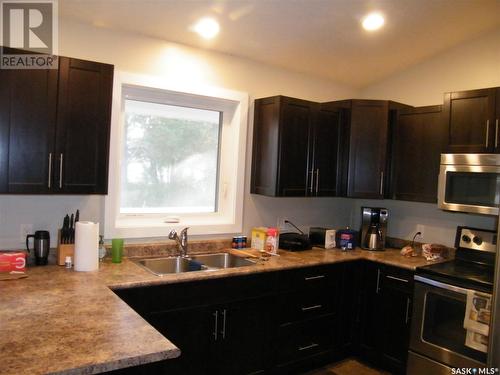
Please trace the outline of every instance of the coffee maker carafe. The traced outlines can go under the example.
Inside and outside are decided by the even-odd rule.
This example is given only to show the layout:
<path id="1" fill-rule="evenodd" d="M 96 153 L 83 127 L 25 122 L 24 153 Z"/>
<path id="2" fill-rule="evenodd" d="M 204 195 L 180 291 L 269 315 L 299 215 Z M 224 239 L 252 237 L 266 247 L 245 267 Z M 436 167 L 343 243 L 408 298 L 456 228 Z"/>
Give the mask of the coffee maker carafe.
<path id="1" fill-rule="evenodd" d="M 361 241 L 361 248 L 369 250 L 385 250 L 385 241 L 387 230 L 388 210 L 384 208 L 362 207 Z"/>
<path id="2" fill-rule="evenodd" d="M 36 231 L 34 235 L 31 234 L 26 237 L 26 248 L 30 254 L 29 242 L 29 238 L 34 238 L 34 246 L 33 251 L 35 258 L 35 265 L 47 265 L 48 261 L 48 257 L 50 248 L 50 235 L 48 231 Z"/>

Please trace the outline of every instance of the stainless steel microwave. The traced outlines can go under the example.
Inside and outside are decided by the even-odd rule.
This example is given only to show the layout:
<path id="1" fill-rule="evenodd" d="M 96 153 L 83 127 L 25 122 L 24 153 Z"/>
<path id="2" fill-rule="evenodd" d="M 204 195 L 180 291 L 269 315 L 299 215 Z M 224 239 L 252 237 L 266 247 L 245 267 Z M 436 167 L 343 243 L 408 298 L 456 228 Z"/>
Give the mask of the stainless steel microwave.
<path id="1" fill-rule="evenodd" d="M 445 210 L 474 213 L 494 215 L 499 215 L 500 191 L 500 154 L 441 154 L 441 158 L 440 171 L 438 183 L 438 207 Z"/>

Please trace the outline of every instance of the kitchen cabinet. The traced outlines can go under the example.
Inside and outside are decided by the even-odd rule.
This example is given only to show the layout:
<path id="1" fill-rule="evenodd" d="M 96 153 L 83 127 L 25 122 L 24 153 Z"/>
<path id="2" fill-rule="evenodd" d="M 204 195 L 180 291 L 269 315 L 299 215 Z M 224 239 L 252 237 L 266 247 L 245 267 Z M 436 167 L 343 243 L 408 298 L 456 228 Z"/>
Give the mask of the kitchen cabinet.
<path id="1" fill-rule="evenodd" d="M 0 145 L 0 193 L 53 194 L 61 193 L 82 194 L 107 194 L 108 155 L 112 88 L 113 66 L 70 58 L 59 57 L 59 69 L 37 70 L 2 70 L 0 74 Z"/>
<path id="2" fill-rule="evenodd" d="M 393 267 L 367 262 L 363 265 L 363 277 L 364 283 L 361 294 L 361 308 L 359 332 L 359 352 L 362 358 L 380 367 L 388 370 L 392 373 L 405 373 L 407 354 L 409 344 L 413 288 L 413 272 Z"/>
<path id="3" fill-rule="evenodd" d="M 181 349 L 181 356 L 175 359 L 163 361 L 153 373 L 186 374 L 256 374 L 265 372 L 270 365 L 272 330 L 274 316 L 274 289 L 276 274 L 268 274 L 226 278 L 151 287 L 118 290 L 116 293 L 158 330 Z"/>
<path id="4" fill-rule="evenodd" d="M 483 89 L 455 92 L 449 92 L 444 94 L 444 109 L 443 109 L 445 120 L 448 126 L 448 137 L 447 152 L 452 153 L 482 153 L 495 152 L 498 147 L 499 138 L 498 119 L 500 115 L 500 111 L 496 111 L 497 103 L 497 88 L 487 88 Z"/>
<path id="5" fill-rule="evenodd" d="M 251 193 L 272 196 L 335 196 L 337 188 L 337 177 L 338 147 L 341 115 L 339 110 L 328 105 L 322 106 L 317 103 L 283 96 L 269 97 L 255 100 Z"/>
<path id="6" fill-rule="evenodd" d="M 342 143 L 348 142 L 348 146 L 342 152 L 346 161 L 340 164 L 339 179 L 342 186 L 343 195 L 353 198 L 363 198 L 380 199 L 384 198 L 387 189 L 389 157 L 387 152 L 390 147 L 389 132 L 390 121 L 394 118 L 394 112 L 400 109 L 410 107 L 399 103 L 380 100 L 342 100 L 344 101 L 328 102 L 329 105 L 342 109 L 345 113 L 341 127 L 342 133 Z"/>
<path id="7" fill-rule="evenodd" d="M 341 263 L 336 265 L 307 267 L 298 269 L 183 283 L 117 290 L 115 292 L 160 332 L 181 349 L 181 357 L 145 367 L 151 374 L 158 373 L 181 374 L 233 374 L 288 373 L 309 369 L 345 357 L 346 353 L 340 350 L 343 345 L 339 331 L 353 313 L 340 304 L 343 302 L 339 287 L 345 278 L 345 265 Z M 124 373 L 131 374 L 146 370 L 139 367 Z"/>
<path id="8" fill-rule="evenodd" d="M 445 151 L 447 136 L 447 127 L 442 115 L 442 105 L 405 109 L 398 111 L 397 119 L 392 130 L 392 149 L 391 158 L 392 166 L 390 190 L 389 196 L 393 199 L 433 203 L 437 203 L 437 188 L 440 163 L 440 154 Z"/>
<path id="9" fill-rule="evenodd" d="M 113 66 L 105 64 L 63 57 L 59 58 L 59 78 L 56 147 L 55 157 L 57 182 L 55 188 L 64 193 L 107 194 L 107 187 L 110 131 Z"/>
<path id="10" fill-rule="evenodd" d="M 49 178 L 53 167 L 56 105 L 57 105 L 57 70 L 8 70 L 0 69 L 0 193 L 49 193 L 52 182 Z"/>

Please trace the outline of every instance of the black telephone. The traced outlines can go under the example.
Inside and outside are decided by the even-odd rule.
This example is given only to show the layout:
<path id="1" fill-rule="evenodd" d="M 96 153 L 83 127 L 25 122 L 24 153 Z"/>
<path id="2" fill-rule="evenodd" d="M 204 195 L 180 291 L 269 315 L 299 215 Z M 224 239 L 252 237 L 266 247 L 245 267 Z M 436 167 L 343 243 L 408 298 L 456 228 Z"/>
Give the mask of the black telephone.
<path id="1" fill-rule="evenodd" d="M 307 250 L 311 249 L 311 242 L 308 236 L 301 231 L 298 227 L 286 219 L 283 223 L 292 225 L 296 229 L 301 233 L 292 232 L 284 233 L 280 234 L 279 239 L 279 248 L 284 250 L 293 251 L 300 251 Z"/>

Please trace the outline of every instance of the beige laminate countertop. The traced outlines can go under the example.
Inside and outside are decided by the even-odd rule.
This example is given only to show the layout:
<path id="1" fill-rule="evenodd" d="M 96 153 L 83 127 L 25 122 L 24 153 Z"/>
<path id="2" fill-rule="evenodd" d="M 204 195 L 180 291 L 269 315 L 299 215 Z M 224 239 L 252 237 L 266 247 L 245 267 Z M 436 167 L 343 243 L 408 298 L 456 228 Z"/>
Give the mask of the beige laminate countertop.
<path id="1" fill-rule="evenodd" d="M 253 266 L 206 272 L 192 272 L 157 277 L 125 258 L 121 264 L 114 264 L 107 260 L 101 264 L 99 271 L 91 272 L 77 272 L 58 266 L 32 267 L 28 270 L 29 278 L 0 282 L 0 374 L 90 374 L 152 362 L 179 356 L 180 350 L 151 326 L 109 289 L 113 289 L 216 278 L 361 259 L 366 259 L 408 269 L 432 263 L 421 257 L 406 258 L 399 255 L 399 250 L 387 250 L 383 252 L 325 250 L 315 249 L 296 253 L 280 251 L 280 255 Z"/>

